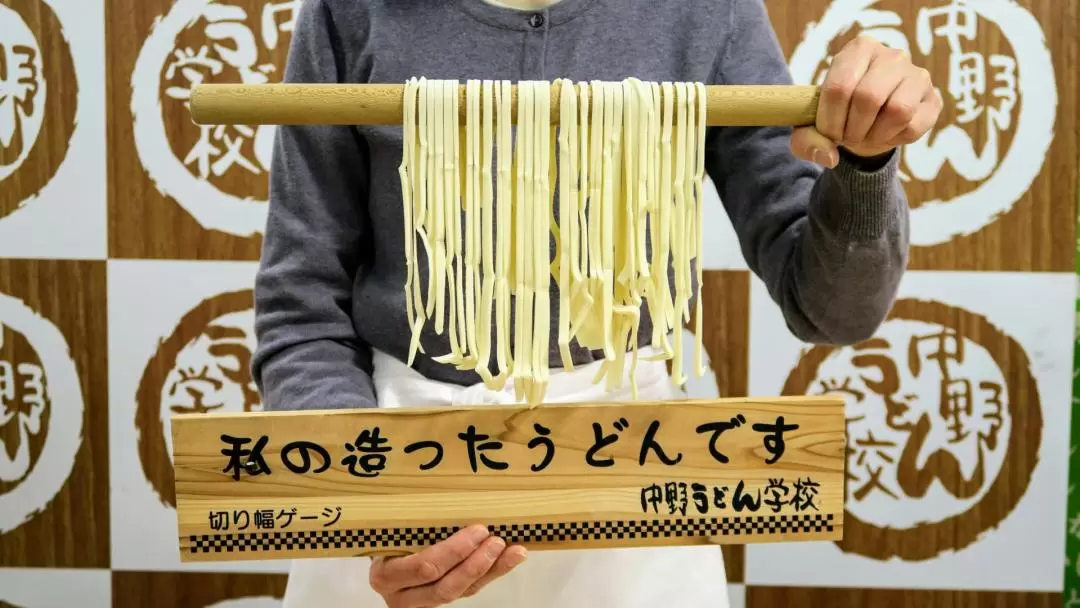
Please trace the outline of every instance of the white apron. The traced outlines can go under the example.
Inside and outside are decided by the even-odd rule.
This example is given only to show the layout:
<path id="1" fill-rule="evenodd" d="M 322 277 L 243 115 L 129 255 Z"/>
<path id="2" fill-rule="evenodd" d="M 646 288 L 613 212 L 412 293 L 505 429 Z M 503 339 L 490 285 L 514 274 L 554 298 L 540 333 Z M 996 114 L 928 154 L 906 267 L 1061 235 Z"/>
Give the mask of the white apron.
<path id="1" fill-rule="evenodd" d="M 534 551 L 514 571 L 488 585 L 475 596 L 452 603 L 455 608 L 650 608 L 665 605 L 677 608 L 729 608 L 726 576 L 721 550 L 716 546 L 689 547 Z M 297 560 L 292 563 L 283 608 L 385 608 L 385 602 L 368 584 L 370 558 L 332 558 Z M 514 404 L 514 388 L 509 382 L 503 391 L 490 391 L 482 384 L 464 387 L 429 380 L 393 357 L 377 351 L 374 355 L 374 383 L 380 407 Z M 546 394 L 546 402 L 571 402 L 628 401 L 632 400 L 628 381 L 621 390 L 610 393 L 592 382 L 599 368 L 599 362 L 566 371 L 553 368 Z M 642 361 L 653 352 L 641 349 L 637 371 L 639 400 L 684 400 L 685 394 L 672 382 L 664 362 Z"/>

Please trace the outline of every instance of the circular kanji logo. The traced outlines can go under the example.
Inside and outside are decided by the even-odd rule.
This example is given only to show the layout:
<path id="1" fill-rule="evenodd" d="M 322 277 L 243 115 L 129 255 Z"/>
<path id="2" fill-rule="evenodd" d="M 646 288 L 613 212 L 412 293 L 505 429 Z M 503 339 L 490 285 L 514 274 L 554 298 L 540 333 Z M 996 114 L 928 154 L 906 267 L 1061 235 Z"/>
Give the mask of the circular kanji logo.
<path id="1" fill-rule="evenodd" d="M 1017 505 L 1027 489 L 1036 464 L 1042 433 L 1042 417 L 1038 391 L 1024 350 L 982 316 L 933 301 L 901 300 L 873 338 L 852 347 L 815 346 L 804 354 L 784 385 L 784 395 L 838 395 L 846 397 L 847 429 L 846 533 L 841 549 L 876 559 L 928 560 L 943 552 L 962 549 L 999 524 Z"/>
<path id="2" fill-rule="evenodd" d="M 17 299 L 0 294 L 0 535 L 18 527 L 47 507 L 64 486 L 70 476 L 82 441 L 84 410 L 81 385 L 65 339 L 57 328 Z"/>
<path id="3" fill-rule="evenodd" d="M 71 52 L 61 25 L 48 4 L 39 0 L 0 0 L 0 79 L 0 218 L 9 215 L 38 194 L 55 175 L 66 156 L 75 127 L 77 81 Z"/>
<path id="4" fill-rule="evenodd" d="M 144 475 L 164 503 L 175 506 L 170 417 L 175 414 L 260 411 L 263 406 L 249 368 L 255 347 L 253 297 L 251 289 L 220 294 L 203 301 L 184 316 L 168 338 L 164 340 L 144 370 L 136 395 L 136 426 L 138 430 L 138 449 Z"/>
<path id="5" fill-rule="evenodd" d="M 148 36 L 139 53 L 132 76 L 132 106 L 136 152 L 145 170 L 159 189 L 190 213 L 202 227 L 248 238 L 263 231 L 268 194 L 268 179 L 275 128 L 270 125 L 197 125 L 191 121 L 188 107 L 193 86 L 203 83 L 263 84 L 280 81 L 300 0 L 239 0 L 232 2 L 201 0 L 177 0 Z"/>
<path id="6" fill-rule="evenodd" d="M 790 68 L 796 82 L 820 85 L 835 53 L 849 40 L 862 34 L 908 52 L 915 63 L 930 70 L 946 105 L 937 124 L 924 137 L 902 149 L 901 175 L 912 209 L 912 245 L 931 246 L 977 232 L 1008 211 L 1028 190 L 1041 171 L 1052 142 L 1058 102 L 1053 62 L 1040 24 L 1032 14 L 1012 0 L 938 0 L 919 4 L 900 0 L 834 0 L 819 22 L 808 25 L 804 38 L 791 55 Z"/>

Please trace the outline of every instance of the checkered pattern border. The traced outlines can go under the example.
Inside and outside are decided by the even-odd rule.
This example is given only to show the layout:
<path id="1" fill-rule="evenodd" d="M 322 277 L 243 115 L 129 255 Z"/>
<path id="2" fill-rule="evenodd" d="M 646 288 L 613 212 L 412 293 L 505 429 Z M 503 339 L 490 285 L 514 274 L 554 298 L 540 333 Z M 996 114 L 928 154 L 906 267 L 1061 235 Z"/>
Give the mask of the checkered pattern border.
<path id="1" fill-rule="evenodd" d="M 490 531 L 510 543 L 533 543 L 581 540 L 629 540 L 643 538 L 749 535 L 769 535 L 790 533 L 833 532 L 834 514 L 807 514 L 803 515 L 782 515 L 664 520 L 604 521 L 531 524 L 505 524 L 488 526 Z M 355 549 L 418 546 L 427 546 L 446 539 L 458 531 L 460 527 L 426 527 L 422 528 L 385 528 L 362 530 L 279 531 L 245 534 L 189 535 L 190 553 L 284 551 L 318 549 Z"/>

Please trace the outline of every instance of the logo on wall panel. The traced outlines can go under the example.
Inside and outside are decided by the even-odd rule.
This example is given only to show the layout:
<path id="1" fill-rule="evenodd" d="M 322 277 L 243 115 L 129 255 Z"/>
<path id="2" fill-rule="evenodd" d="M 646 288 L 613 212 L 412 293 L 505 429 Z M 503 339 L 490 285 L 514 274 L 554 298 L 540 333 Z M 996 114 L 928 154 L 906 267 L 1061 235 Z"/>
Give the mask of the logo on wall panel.
<path id="1" fill-rule="evenodd" d="M 275 127 L 271 125 L 196 125 L 191 122 L 188 107 L 192 87 L 203 82 L 258 84 L 280 82 L 300 0 L 239 0 L 232 2 L 201 0 L 177 0 L 167 14 L 156 24 L 140 50 L 132 76 L 132 98 L 133 130 L 137 156 L 157 188 L 184 208 L 203 228 L 247 238 L 263 231 L 268 194 L 267 173 L 270 167 Z"/>
<path id="2" fill-rule="evenodd" d="M 908 299 L 897 302 L 891 315 L 873 338 L 852 347 L 817 346 L 806 350 L 785 383 L 783 394 L 842 395 L 847 401 L 848 452 L 845 539 L 837 545 L 845 551 L 876 559 L 929 560 L 945 551 L 959 551 L 1002 522 L 1026 493 L 1038 456 L 1043 424 L 1038 392 L 1024 349 L 981 316 L 937 302 Z"/>
<path id="3" fill-rule="evenodd" d="M 59 22 L 49 5 L 40 0 L 5 0 L 0 6 L 0 219 L 10 214 L 36 195 L 53 178 L 66 156 L 75 125 L 77 81 L 71 51 Z"/>
<path id="4" fill-rule="evenodd" d="M 938 122 L 922 139 L 903 148 L 900 172 L 912 209 L 912 245 L 931 246 L 979 231 L 1005 213 L 1026 193 L 1041 171 L 1052 141 L 1058 102 L 1053 62 L 1040 23 L 1030 12 L 1012 0 L 941 0 L 912 3 L 905 0 L 834 0 L 819 22 L 808 24 L 803 40 L 793 52 L 789 66 L 796 82 L 820 85 L 833 57 L 845 43 L 859 35 L 875 38 L 887 46 L 907 51 L 915 63 L 930 70 L 946 105 Z"/>
<path id="5" fill-rule="evenodd" d="M 16 298 L 0 294 L 0 535 L 18 527 L 46 508 L 64 486 L 72 472 L 83 435 L 84 403 L 79 377 L 66 340 L 56 327 Z"/>
<path id="6" fill-rule="evenodd" d="M 251 289 L 219 294 L 203 301 L 183 317 L 168 338 L 164 340 L 144 370 L 137 392 L 135 425 L 138 431 L 138 452 L 143 471 L 150 485 L 166 505 L 175 508 L 170 416 L 177 414 L 261 410 L 262 404 L 250 371 L 251 356 L 255 348 L 253 298 Z"/>

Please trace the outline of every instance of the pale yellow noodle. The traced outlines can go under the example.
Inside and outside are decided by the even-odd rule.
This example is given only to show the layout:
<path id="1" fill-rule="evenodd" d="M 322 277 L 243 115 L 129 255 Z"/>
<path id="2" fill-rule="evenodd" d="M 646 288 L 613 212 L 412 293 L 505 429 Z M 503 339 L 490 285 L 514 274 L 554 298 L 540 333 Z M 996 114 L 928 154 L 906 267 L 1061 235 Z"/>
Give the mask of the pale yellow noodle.
<path id="1" fill-rule="evenodd" d="M 652 347 L 660 351 L 653 359 L 665 359 L 669 354 L 663 350 L 663 334 L 665 327 L 663 302 L 663 293 L 660 281 L 666 277 L 660 260 L 661 198 L 660 185 L 662 180 L 661 171 L 661 137 L 663 109 L 660 84 L 654 82 L 650 84 L 654 115 L 650 123 L 650 152 L 649 175 L 651 182 L 649 232 L 651 245 L 650 250 L 650 280 L 648 284 L 648 300 L 653 324 Z"/>
<path id="2" fill-rule="evenodd" d="M 427 257 L 428 275 L 425 313 L 428 318 L 433 318 L 436 302 L 436 289 L 438 285 L 435 254 L 437 237 L 435 233 L 436 218 L 438 214 L 436 210 L 435 193 L 439 181 L 433 178 L 437 173 L 435 166 L 435 157 L 436 151 L 435 140 L 437 131 L 435 127 L 436 103 L 432 82 L 421 78 L 420 102 L 423 124 L 421 131 L 421 145 L 423 152 L 421 159 L 421 170 L 424 186 L 423 190 L 424 230 L 421 234 Z"/>
<path id="3" fill-rule="evenodd" d="M 404 103 L 402 129 L 403 145 L 402 159 L 398 169 L 401 186 L 403 211 L 404 249 L 406 278 L 404 291 L 406 308 L 406 318 L 412 333 L 416 331 L 413 324 L 415 317 L 413 295 L 413 277 L 416 264 L 413 218 L 414 196 L 412 191 L 415 168 L 411 165 L 415 146 L 414 124 L 416 119 L 416 79 L 411 79 L 406 82 L 404 89 Z M 409 359 L 413 358 L 414 353 L 410 350 Z"/>
<path id="4" fill-rule="evenodd" d="M 480 84 L 479 80 L 469 80 L 466 84 L 466 122 L 464 137 L 466 149 L 465 160 L 466 189 L 464 203 L 466 237 L 465 250 L 465 288 L 464 325 L 466 339 L 465 360 L 469 368 L 475 367 L 478 353 L 477 340 L 477 318 L 478 296 L 477 292 L 480 275 L 480 206 L 479 202 L 480 186 L 480 169 L 478 160 L 480 131 L 478 127 L 480 120 L 479 104 Z"/>
<path id="5" fill-rule="evenodd" d="M 630 302 L 633 311 L 631 331 L 629 339 L 632 356 L 629 374 L 633 398 L 637 398 L 637 369 L 639 354 L 640 308 L 648 290 L 650 274 L 646 248 L 646 229 L 650 207 L 649 201 L 650 193 L 650 125 L 654 116 L 653 111 L 651 90 L 640 80 L 632 79 L 632 103 L 634 107 L 634 119 L 628 131 L 634 134 L 636 144 L 628 147 L 629 153 L 635 156 L 637 160 L 633 174 L 636 178 L 635 216 L 629 237 L 634 239 L 636 256 L 633 275 L 630 280 Z"/>
<path id="6" fill-rule="evenodd" d="M 447 154 L 444 174 L 447 180 L 446 197 L 444 208 L 446 219 L 445 229 L 447 248 L 446 268 L 447 288 L 447 311 L 449 319 L 449 333 L 451 353 L 440 359 L 440 362 L 456 364 L 461 362 L 463 343 L 461 332 L 462 318 L 460 310 L 463 303 L 461 246 L 461 200 L 459 195 L 460 177 L 457 160 L 459 152 L 458 130 L 458 98 L 456 81 L 444 80 L 444 127 L 446 131 L 446 140 Z"/>
<path id="7" fill-rule="evenodd" d="M 513 361 L 513 354 L 510 342 L 510 296 L 511 290 L 510 275 L 511 261 L 513 257 L 512 241 L 513 219 L 513 159 L 512 108 L 511 83 L 507 79 L 499 82 L 496 92 L 498 110 L 499 208 L 496 212 L 499 232 L 497 241 L 498 245 L 495 262 L 498 274 L 496 297 L 498 349 L 496 356 L 499 372 L 500 384 L 509 378 Z"/>
<path id="8" fill-rule="evenodd" d="M 706 371 L 703 359 L 703 317 L 702 294 L 704 288 L 703 281 L 703 219 L 706 137 L 707 99 L 705 86 L 702 82 L 696 83 L 698 106 L 698 128 L 695 185 L 696 191 L 696 210 L 697 216 L 695 237 L 697 258 L 696 273 L 698 289 L 695 306 L 695 353 L 694 366 L 696 375 L 702 376 Z"/>
<path id="9" fill-rule="evenodd" d="M 439 198 L 439 213 L 437 217 L 437 233 L 443 246 L 442 255 L 437 248 L 437 276 L 441 282 L 437 294 L 439 299 L 436 304 L 436 332 L 440 334 L 445 325 L 443 314 L 449 319 L 447 331 L 450 353 L 434 358 L 438 363 L 455 364 L 461 361 L 461 353 L 459 341 L 455 270 L 458 263 L 460 236 L 457 219 L 460 215 L 460 200 L 454 197 L 459 180 L 455 162 L 456 150 L 457 114 L 453 114 L 457 97 L 456 82 L 441 79 L 438 83 L 438 155 L 438 181 L 442 182 Z M 455 87 L 452 93 L 450 86 Z"/>
<path id="10" fill-rule="evenodd" d="M 490 80 L 484 80 L 482 84 L 482 132 L 479 158 L 481 179 L 480 216 L 482 282 L 476 334 L 477 344 L 477 372 L 488 387 L 492 389 L 496 389 L 496 382 L 490 371 L 494 296 L 496 276 L 494 257 L 494 231 L 492 170 L 493 156 L 493 101 L 494 83 Z"/>
<path id="11" fill-rule="evenodd" d="M 575 237 L 576 205 L 571 206 L 577 191 L 572 186 L 571 176 L 573 168 L 571 140 L 573 136 L 572 126 L 576 121 L 575 95 L 569 81 L 560 80 L 560 126 L 558 138 L 559 146 L 559 220 L 560 236 L 557 248 L 559 259 L 558 279 L 559 299 L 559 315 L 558 344 L 563 367 L 568 370 L 574 369 L 569 347 L 571 312 L 570 306 L 571 284 L 571 269 L 574 264 L 573 255 Z"/>
<path id="12" fill-rule="evenodd" d="M 637 105 L 630 80 L 624 80 L 619 90 L 622 101 L 622 145 L 618 147 L 621 154 L 621 162 L 617 163 L 621 168 L 621 198 L 619 202 L 616 243 L 616 248 L 619 253 L 617 267 L 617 282 L 625 285 L 632 281 L 636 274 L 636 264 L 637 256 L 635 239 L 631 238 L 636 228 L 636 208 L 637 202 L 636 175 L 639 170 L 637 163 L 638 159 L 634 151 L 637 138 L 634 127 L 637 123 Z"/>
<path id="13" fill-rule="evenodd" d="M 634 127 L 635 135 L 639 140 L 634 150 L 637 157 L 636 173 L 637 179 L 637 204 L 635 233 L 637 258 L 635 283 L 640 291 L 648 284 L 644 281 L 638 282 L 638 278 L 647 280 L 650 276 L 647 251 L 646 229 L 651 208 L 650 198 L 653 194 L 651 188 L 651 126 L 654 115 L 651 91 L 646 83 L 635 79 L 634 84 L 635 102 L 638 106 L 637 117 Z"/>
<path id="14" fill-rule="evenodd" d="M 606 359 L 613 359 L 615 355 L 612 337 L 614 271 L 613 208 L 615 204 L 614 195 L 614 161 L 616 136 L 616 121 L 621 119 L 621 103 L 616 109 L 616 84 L 603 82 L 605 110 L 605 137 L 603 145 L 603 180 L 601 210 L 601 229 L 602 295 L 603 351 Z"/>
<path id="15" fill-rule="evenodd" d="M 536 141 L 534 165 L 536 185 L 534 189 L 535 197 L 533 201 L 535 223 L 533 228 L 535 301 L 533 346 L 534 350 L 533 374 L 536 385 L 531 403 L 538 403 L 543 394 L 549 375 L 550 315 L 550 295 L 551 273 L 550 245 L 552 202 L 550 178 L 551 158 L 550 82 L 538 81 L 534 93 L 534 136 Z"/>
<path id="16" fill-rule="evenodd" d="M 683 322 L 690 322 L 691 281 L 692 277 L 690 262 L 695 255 L 697 239 L 691 236 L 695 230 L 696 220 L 695 191 L 694 187 L 696 150 L 695 140 L 696 134 L 696 114 L 695 110 L 696 92 L 692 85 L 685 84 L 685 120 L 683 125 L 685 150 L 683 163 L 684 175 L 682 185 L 684 191 L 682 210 L 685 217 L 680 242 L 685 250 L 682 257 L 683 267 L 681 274 L 684 287 L 682 305 Z"/>
<path id="17" fill-rule="evenodd" d="M 497 114 L 497 160 L 498 164 L 497 179 L 496 215 L 497 227 L 495 264 L 496 268 L 496 333 L 497 385 L 501 388 L 510 374 L 513 358 L 508 333 L 510 325 L 510 264 L 512 257 L 511 242 L 513 197 L 512 190 L 513 175 L 512 170 L 513 162 L 511 120 L 511 82 L 503 80 L 498 82 L 495 90 Z"/>
<path id="18" fill-rule="evenodd" d="M 590 136 L 590 98 L 589 85 L 581 82 L 578 87 L 580 111 L 577 136 L 580 146 L 577 160 L 579 167 L 577 183 L 579 199 L 577 204 L 578 212 L 577 266 L 578 272 L 576 280 L 581 282 L 583 286 L 587 286 L 587 279 L 589 275 L 589 239 L 587 211 L 590 192 L 589 174 L 591 159 Z"/>
<path id="19" fill-rule="evenodd" d="M 577 337 L 580 327 L 585 324 L 594 303 L 591 287 L 589 260 L 590 235 L 587 211 L 590 192 L 589 175 L 591 159 L 590 134 L 590 99 L 589 84 L 580 83 L 578 89 L 580 108 L 580 118 L 576 123 L 577 131 L 576 135 L 579 145 L 578 153 L 574 159 L 577 191 L 578 195 L 577 208 L 576 236 L 574 240 L 576 260 L 574 278 L 575 284 L 572 290 L 571 301 L 574 310 L 570 334 L 571 339 Z"/>
<path id="20" fill-rule="evenodd" d="M 671 288 L 668 273 L 670 256 L 672 189 L 672 160 L 671 155 L 674 106 L 674 88 L 671 82 L 664 82 L 662 86 L 662 94 L 663 110 L 660 137 L 660 195 L 658 203 L 659 211 L 658 249 L 655 255 L 653 273 L 658 289 L 658 300 L 656 309 L 650 311 L 661 325 L 658 347 L 666 354 L 670 356 L 674 354 L 666 336 L 673 326 L 673 308 Z"/>
<path id="21" fill-rule="evenodd" d="M 608 391 L 619 388 L 627 368 L 632 394 L 637 397 L 638 336 L 642 303 L 649 305 L 653 326 L 651 343 L 660 353 L 651 359 L 672 359 L 672 381 L 684 383 L 683 327 L 694 317 L 693 372 L 704 374 L 702 286 L 703 223 L 706 126 L 706 89 L 702 83 L 644 82 L 634 77 L 618 82 L 556 80 L 560 90 L 558 128 L 550 123 L 550 82 L 518 82 L 518 116 L 512 121 L 510 81 L 466 80 L 465 112 L 458 114 L 458 81 L 410 78 L 404 87 L 403 148 L 399 167 L 405 240 L 405 307 L 411 335 L 408 363 L 423 349 L 418 342 L 423 326 L 433 318 L 436 335 L 447 329 L 450 352 L 435 360 L 478 372 L 487 387 L 498 391 L 512 377 L 516 398 L 535 404 L 543 401 L 550 375 L 551 305 L 558 306 L 557 341 L 563 368 L 573 370 L 572 343 L 604 353 L 594 382 L 606 381 Z M 420 279 L 421 259 L 427 259 L 427 299 Z M 559 297 L 551 304 L 551 283 L 558 285 Z M 510 124 L 517 123 L 516 141 Z"/>
<path id="22" fill-rule="evenodd" d="M 459 121 L 459 89 L 457 81 L 447 81 L 447 95 L 451 96 L 450 110 L 447 123 L 453 140 L 453 164 L 448 173 L 454 181 L 452 205 L 448 206 L 451 216 L 453 228 L 451 233 L 454 249 L 453 268 L 452 266 L 454 292 L 458 352 L 456 364 L 460 366 L 467 357 L 467 341 L 465 311 L 464 277 L 465 273 L 462 215 L 463 205 L 461 194 L 461 172 L 460 167 L 461 147 Z"/>
<path id="23" fill-rule="evenodd" d="M 586 185 L 583 189 L 583 195 L 587 192 L 587 212 L 581 222 L 588 247 L 582 254 L 587 264 L 586 287 L 589 306 L 583 308 L 575 335 L 581 345 L 592 350 L 601 350 L 605 342 L 601 317 L 604 313 L 602 304 L 603 296 L 603 274 L 601 248 L 603 173 L 602 150 L 606 135 L 603 86 L 600 81 L 590 81 L 589 86 L 589 98 L 592 104 L 589 138 L 588 161 L 582 160 L 583 171 L 588 173 Z"/>
<path id="24" fill-rule="evenodd" d="M 445 222 L 444 195 L 445 183 L 444 174 L 446 162 L 444 144 L 445 139 L 443 102 L 444 96 L 441 81 L 433 81 L 429 83 L 432 94 L 429 100 L 433 112 L 432 129 L 432 139 L 434 147 L 434 162 L 432 168 L 432 182 L 434 182 L 433 215 L 433 232 L 435 255 L 433 264 L 435 268 L 435 285 L 434 289 L 435 307 L 435 320 L 434 327 L 436 334 L 441 335 L 445 325 L 445 311 L 446 267 L 447 248 L 445 238 Z"/>
<path id="25" fill-rule="evenodd" d="M 533 130 L 533 87 L 531 82 L 518 82 L 518 121 L 516 150 L 518 163 L 517 172 L 518 188 L 514 206 L 516 264 L 515 289 L 516 312 L 515 319 L 515 339 L 514 343 L 515 361 L 513 369 L 516 397 L 519 401 L 525 398 L 531 385 L 532 365 L 532 344 L 534 296 L 532 231 L 529 226 L 532 219 L 533 189 L 533 150 L 531 145 Z"/>
<path id="26" fill-rule="evenodd" d="M 414 78 L 412 84 L 414 92 L 414 113 L 411 121 L 413 130 L 411 152 L 411 185 L 413 193 L 411 216 L 413 228 L 423 248 L 427 269 L 429 286 L 432 278 L 432 252 L 425 224 L 427 217 L 427 137 L 426 80 Z M 428 315 L 423 300 L 423 290 L 420 278 L 420 262 L 415 241 L 410 244 L 413 250 L 412 297 L 414 304 L 414 317 L 410 318 L 412 338 L 410 342 L 408 362 L 411 366 L 417 354 L 425 351 L 420 343 L 422 329 Z"/>
<path id="27" fill-rule="evenodd" d="M 635 254 L 633 250 L 634 214 L 633 184 L 634 156 L 631 150 L 633 145 L 633 128 L 636 108 L 629 81 L 625 80 L 620 83 L 612 83 L 612 89 L 615 96 L 615 106 L 612 169 L 613 196 L 611 237 L 614 254 L 614 279 L 612 289 L 613 305 L 612 341 L 615 347 L 615 359 L 609 368 L 608 390 L 621 389 L 629 340 L 639 317 L 639 309 L 632 305 L 632 300 Z"/>
<path id="28" fill-rule="evenodd" d="M 672 368 L 673 379 L 678 384 L 685 382 L 682 366 L 683 357 L 682 346 L 682 306 L 686 295 L 683 271 L 684 267 L 686 224 L 684 178 L 685 180 L 686 92 L 685 83 L 676 83 L 675 157 L 672 188 L 674 192 L 674 203 L 672 207 L 671 231 L 673 264 L 675 272 L 675 299 L 674 308 L 676 321 L 673 325 L 674 350 Z"/>

